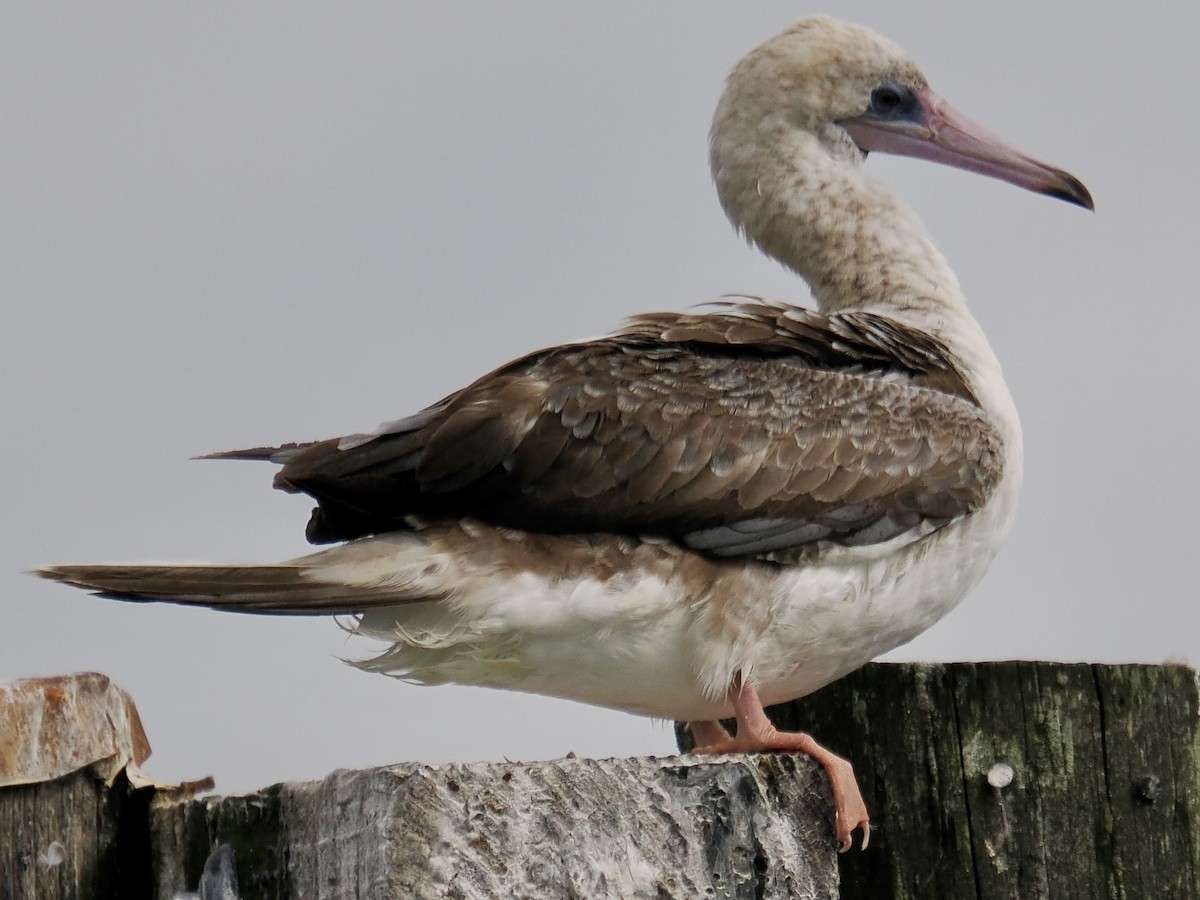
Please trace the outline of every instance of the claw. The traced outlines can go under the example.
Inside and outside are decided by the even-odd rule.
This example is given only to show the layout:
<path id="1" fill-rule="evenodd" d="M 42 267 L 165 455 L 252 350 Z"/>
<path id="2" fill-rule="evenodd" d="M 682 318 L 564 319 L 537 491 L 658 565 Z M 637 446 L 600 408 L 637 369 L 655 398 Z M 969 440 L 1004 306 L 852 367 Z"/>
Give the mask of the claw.
<path id="1" fill-rule="evenodd" d="M 826 771 L 830 780 L 835 810 L 835 831 L 842 853 L 852 848 L 854 830 L 861 829 L 863 834 L 861 847 L 865 850 L 869 844 L 870 832 L 869 816 L 850 762 L 818 744 L 809 734 L 798 732 L 780 732 L 768 719 L 753 684 L 742 681 L 739 675 L 730 691 L 738 726 L 736 737 L 732 737 L 716 722 L 693 722 L 691 726 L 697 745 L 693 752 L 700 754 L 738 753 L 772 751 L 779 752 L 802 752 L 814 758 Z"/>

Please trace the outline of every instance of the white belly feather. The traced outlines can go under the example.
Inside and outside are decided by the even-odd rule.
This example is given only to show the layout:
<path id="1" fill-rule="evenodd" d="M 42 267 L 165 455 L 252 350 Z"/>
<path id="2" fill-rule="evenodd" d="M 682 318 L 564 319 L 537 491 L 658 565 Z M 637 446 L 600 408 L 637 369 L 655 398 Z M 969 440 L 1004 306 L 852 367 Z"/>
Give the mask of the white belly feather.
<path id="1" fill-rule="evenodd" d="M 409 582 L 416 589 L 449 597 L 376 610 L 362 616 L 354 630 L 388 643 L 383 653 L 354 665 L 425 684 L 462 683 L 540 693 L 663 718 L 710 719 L 732 713 L 724 695 L 737 671 L 754 681 L 764 702 L 773 703 L 806 695 L 921 633 L 952 609 L 981 577 L 1007 533 L 1013 516 L 1020 468 L 1014 465 L 984 508 L 916 541 L 903 536 L 881 546 L 831 549 L 817 563 L 786 566 L 710 560 L 665 544 L 636 542 L 614 537 L 551 538 L 479 525 L 432 527 L 418 535 L 371 538 L 357 543 L 356 581 Z M 522 564 L 521 546 L 529 539 L 543 542 L 526 557 L 545 559 L 546 542 L 561 542 L 562 569 Z"/>

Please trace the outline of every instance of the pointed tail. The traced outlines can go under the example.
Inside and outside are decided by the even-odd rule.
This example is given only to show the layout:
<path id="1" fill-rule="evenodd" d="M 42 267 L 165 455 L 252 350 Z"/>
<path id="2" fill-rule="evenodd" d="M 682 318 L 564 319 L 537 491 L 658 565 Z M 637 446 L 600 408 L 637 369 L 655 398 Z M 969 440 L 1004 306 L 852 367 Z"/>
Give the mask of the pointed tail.
<path id="1" fill-rule="evenodd" d="M 334 615 L 359 613 L 374 608 L 432 598 L 414 591 L 412 584 L 353 584 L 320 578 L 321 568 L 299 561 L 267 565 L 169 564 L 134 564 L 56 565 L 35 570 L 32 574 L 85 589 L 107 598 L 139 602 L 166 602 L 253 614 L 298 615 Z"/>

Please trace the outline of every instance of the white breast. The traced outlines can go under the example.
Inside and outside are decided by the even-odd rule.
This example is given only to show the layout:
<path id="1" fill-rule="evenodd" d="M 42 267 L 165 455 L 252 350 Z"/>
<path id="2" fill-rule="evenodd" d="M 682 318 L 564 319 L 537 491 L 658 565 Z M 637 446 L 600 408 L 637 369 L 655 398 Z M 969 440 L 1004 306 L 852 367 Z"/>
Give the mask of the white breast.
<path id="1" fill-rule="evenodd" d="M 451 598 L 371 611 L 356 624 L 358 633 L 386 641 L 387 650 L 355 665 L 425 684 L 462 683 L 533 692 L 664 718 L 710 719 L 731 714 L 725 692 L 738 671 L 753 679 L 764 702 L 773 703 L 806 695 L 921 633 L 950 611 L 981 577 L 1003 541 L 1012 522 L 1021 475 L 1019 434 L 1014 413 L 1006 418 L 1006 469 L 998 489 L 981 509 L 917 540 L 903 536 L 885 544 L 824 552 L 819 562 L 788 567 L 708 559 L 667 544 L 640 544 L 616 537 L 590 540 L 605 560 L 574 573 L 511 569 L 497 546 L 522 542 L 522 533 L 474 525 L 476 553 L 441 556 L 439 566 L 429 566 L 429 550 L 445 538 L 437 526 L 405 539 L 382 538 L 380 569 L 402 570 L 404 555 L 425 563 L 419 575 L 404 576 L 434 594 L 453 586 Z M 579 551 L 578 539 L 564 538 L 564 555 Z"/>

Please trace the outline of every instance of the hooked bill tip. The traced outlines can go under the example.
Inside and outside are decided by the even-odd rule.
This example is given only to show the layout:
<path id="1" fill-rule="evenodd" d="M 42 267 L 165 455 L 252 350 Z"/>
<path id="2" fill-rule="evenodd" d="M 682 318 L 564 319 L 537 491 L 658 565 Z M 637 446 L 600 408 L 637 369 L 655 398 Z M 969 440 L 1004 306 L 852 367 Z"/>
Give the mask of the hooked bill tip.
<path id="1" fill-rule="evenodd" d="M 1064 171 L 1059 170 L 1057 174 L 1061 180 L 1061 186 L 1053 186 L 1045 188 L 1042 192 L 1046 195 L 1057 198 L 1093 211 L 1095 210 L 1093 198 L 1084 184 L 1077 178 Z"/>

